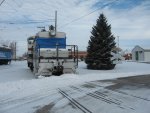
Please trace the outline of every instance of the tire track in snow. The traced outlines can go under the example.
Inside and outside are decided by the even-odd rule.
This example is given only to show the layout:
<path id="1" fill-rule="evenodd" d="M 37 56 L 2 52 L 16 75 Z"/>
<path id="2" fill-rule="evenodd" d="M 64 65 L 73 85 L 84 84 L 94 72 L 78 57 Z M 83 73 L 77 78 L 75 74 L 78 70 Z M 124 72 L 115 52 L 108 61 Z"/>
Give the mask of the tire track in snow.
<path id="1" fill-rule="evenodd" d="M 108 95 L 103 91 L 104 92 L 99 91 L 99 89 L 89 91 L 86 91 L 88 90 L 89 90 L 89 88 L 83 86 L 85 85 L 85 84 L 79 87 L 71 86 L 70 85 L 70 89 L 71 87 L 72 89 L 77 91 L 80 92 L 86 93 L 86 95 L 90 96 L 99 100 L 105 102 L 109 104 L 113 104 L 122 109 L 126 109 L 135 110 L 135 109 L 129 106 L 125 105 L 123 101 L 115 98 L 113 97 L 111 97 Z M 87 90 L 86 90 L 84 89 L 83 88 L 83 87 L 86 88 Z M 93 89 L 95 89 L 94 87 Z"/>
<path id="2" fill-rule="evenodd" d="M 95 86 L 102 87 L 106 90 L 115 92 L 125 95 L 130 96 L 135 98 L 140 99 L 147 101 L 150 101 L 150 99 L 148 99 L 144 97 L 137 96 L 132 94 L 129 94 L 125 92 L 117 90 L 114 90 L 106 88 L 105 87 L 95 83 L 87 82 L 87 83 L 92 85 Z"/>
<path id="3" fill-rule="evenodd" d="M 92 113 L 92 111 L 91 111 L 87 108 L 81 104 L 77 101 L 64 91 L 59 88 L 58 87 L 59 92 L 71 102 L 71 104 L 72 104 L 82 111 L 84 113 Z"/>

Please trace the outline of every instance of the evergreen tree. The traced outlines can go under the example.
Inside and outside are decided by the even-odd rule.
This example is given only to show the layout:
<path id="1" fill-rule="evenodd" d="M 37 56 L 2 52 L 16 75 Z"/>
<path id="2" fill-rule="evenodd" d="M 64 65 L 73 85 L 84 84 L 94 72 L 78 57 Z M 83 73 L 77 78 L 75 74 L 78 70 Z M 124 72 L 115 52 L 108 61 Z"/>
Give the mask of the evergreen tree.
<path id="1" fill-rule="evenodd" d="M 85 60 L 88 69 L 99 69 L 97 70 L 104 69 L 113 69 L 115 66 L 116 65 L 112 63 L 111 58 L 112 57 L 111 52 L 113 48 L 114 48 L 116 43 L 115 42 L 115 37 L 112 35 L 111 30 L 111 25 L 108 25 L 106 17 L 105 18 L 104 14 L 100 14 L 99 19 L 98 17 L 97 22 L 95 26 L 93 26 L 91 34 L 92 34 L 89 41 L 87 49 L 87 56 Z"/>

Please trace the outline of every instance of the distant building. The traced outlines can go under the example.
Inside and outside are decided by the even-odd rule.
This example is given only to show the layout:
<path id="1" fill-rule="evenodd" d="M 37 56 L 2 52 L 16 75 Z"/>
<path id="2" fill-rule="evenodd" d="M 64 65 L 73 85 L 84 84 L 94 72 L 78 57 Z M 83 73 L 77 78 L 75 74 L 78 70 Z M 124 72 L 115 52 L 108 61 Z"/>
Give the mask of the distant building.
<path id="1" fill-rule="evenodd" d="M 87 52 L 85 51 L 78 51 L 78 58 L 84 58 L 82 59 L 86 58 Z"/>
<path id="2" fill-rule="evenodd" d="M 118 47 L 114 47 L 113 49 L 112 47 L 112 51 L 121 52 L 122 50 L 122 49 Z"/>
<path id="3" fill-rule="evenodd" d="M 127 53 L 123 55 L 124 59 L 127 60 L 132 60 L 132 54 L 131 53 Z"/>
<path id="4" fill-rule="evenodd" d="M 135 61 L 139 61 L 150 62 L 150 49 L 144 49 L 141 47 L 137 45 L 137 46 L 134 47 L 132 51 L 132 60 Z"/>

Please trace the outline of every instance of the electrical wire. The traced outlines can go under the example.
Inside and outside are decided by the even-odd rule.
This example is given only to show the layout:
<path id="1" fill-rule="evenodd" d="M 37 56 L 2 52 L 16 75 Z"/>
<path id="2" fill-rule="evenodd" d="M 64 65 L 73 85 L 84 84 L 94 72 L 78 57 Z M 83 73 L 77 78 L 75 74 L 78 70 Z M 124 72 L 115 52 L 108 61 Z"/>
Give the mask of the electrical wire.
<path id="1" fill-rule="evenodd" d="M 63 28 L 70 24 L 79 20 L 85 17 L 90 15 L 95 12 L 101 9 L 102 7 L 100 7 L 92 11 L 91 12 L 84 15 L 69 22 L 63 25 L 62 25 L 59 27 L 57 28 L 62 28 L 63 26 Z M 115 2 L 119 0 L 114 0 L 116 1 L 113 1 L 104 5 L 103 7 L 107 7 L 106 6 L 110 5 Z"/>
<path id="2" fill-rule="evenodd" d="M 60 28 L 65 27 L 72 23 L 77 21 L 81 19 L 90 15 L 99 10 L 103 7 L 105 7 L 112 4 L 113 3 L 119 0 L 115 0 L 113 1 L 108 3 L 100 7 L 99 7 L 96 9 L 84 15 L 69 22 L 65 24 L 60 26 L 61 27 L 57 27 Z M 30 20 L 22 24 L 27 24 L 40 23 L 45 23 L 45 20 L 41 21 L 43 20 L 39 21 L 33 21 L 35 20 L 31 21 Z M 11 8 L 13 8 L 13 11 L 14 9 L 17 13 L 17 9 L 8 4 L 10 6 L 11 6 Z M 0 4 L 1 6 L 3 4 L 5 0 L 3 0 Z M 19 8 L 18 2 L 17 4 L 16 1 L 14 0 L 12 1 L 16 3 L 16 5 L 18 5 Z M 10 22 L 10 23 L 14 24 L 18 24 L 15 22 Z M 46 22 L 48 22 L 47 20 Z M 21 24 L 20 22 L 19 24 Z M 1 22 L 0 21 L 0 23 L 1 23 Z"/>
<path id="3" fill-rule="evenodd" d="M 36 20 L 22 21 L 18 22 L 20 21 L 0 21 L 0 23 L 13 24 L 28 24 L 41 23 L 54 22 L 54 19 L 49 19 L 45 20 Z"/>
<path id="4" fill-rule="evenodd" d="M 41 23 L 51 22 L 52 20 L 53 19 L 39 20 L 31 20 L 27 19 L 27 21 L 21 21 L 23 22 L 19 21 L 21 22 L 13 21 L 0 21 L 0 23 L 13 24 L 33 24 L 36 23 L 34 24 L 38 23 L 36 24 Z M 6 3 L 10 8 L 16 12 L 18 12 L 18 9 L 11 4 L 9 4 L 11 3 L 7 1 Z M 14 0 L 11 1 L 16 4 L 17 7 L 20 7 L 20 5 Z M 3 2 L 0 2 L 0 6 L 1 5 L 3 4 L 5 0 L 1 1 Z M 6 13 L 8 16 L 12 16 L 10 14 Z M 23 15 L 22 15 L 23 17 L 25 16 Z M 44 16 L 46 16 L 45 14 Z M 42 14 L 43 16 L 43 13 Z"/>
<path id="5" fill-rule="evenodd" d="M 0 3 L 0 7 L 4 2 L 6 0 L 1 0 L 3 1 Z"/>

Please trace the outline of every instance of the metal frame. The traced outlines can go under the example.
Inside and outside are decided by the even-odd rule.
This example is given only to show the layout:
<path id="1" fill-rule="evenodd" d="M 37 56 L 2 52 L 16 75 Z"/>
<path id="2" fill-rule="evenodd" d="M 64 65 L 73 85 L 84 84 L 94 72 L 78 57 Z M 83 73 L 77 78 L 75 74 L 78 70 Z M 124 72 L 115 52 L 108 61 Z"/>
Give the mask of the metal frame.
<path id="1" fill-rule="evenodd" d="M 56 52 L 57 53 L 56 57 L 49 57 L 43 58 L 39 56 L 41 56 L 40 53 L 40 48 L 41 50 L 40 45 L 36 45 L 38 46 L 37 52 L 38 50 L 38 54 L 39 58 L 38 56 L 39 63 L 51 63 L 53 62 L 49 62 L 49 60 L 53 60 L 52 59 L 59 61 L 61 59 L 69 59 L 73 59 L 73 62 L 77 64 L 75 65 L 78 66 L 78 46 L 76 45 L 65 45 L 67 47 L 71 46 L 69 47 L 71 47 L 71 51 L 70 50 L 69 53 L 71 52 L 71 55 L 73 57 L 70 58 L 70 54 L 68 57 L 59 57 L 59 49 L 65 49 L 63 48 L 59 48 L 59 46 L 63 46 L 64 45 L 59 45 L 55 44 L 57 45 L 53 45 L 56 46 Z M 41 59 L 48 59 L 48 61 L 48 62 L 41 62 Z M 49 49 L 55 49 L 55 48 L 46 48 Z M 73 52 L 72 50 L 73 49 Z"/>

